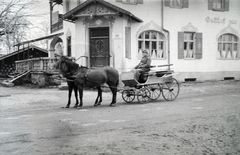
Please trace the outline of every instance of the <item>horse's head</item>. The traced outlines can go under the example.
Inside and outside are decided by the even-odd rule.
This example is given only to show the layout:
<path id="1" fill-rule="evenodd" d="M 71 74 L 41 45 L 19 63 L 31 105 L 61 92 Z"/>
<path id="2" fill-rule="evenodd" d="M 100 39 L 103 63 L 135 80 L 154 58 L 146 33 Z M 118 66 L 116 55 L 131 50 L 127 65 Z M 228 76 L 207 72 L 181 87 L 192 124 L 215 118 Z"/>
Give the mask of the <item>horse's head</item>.
<path id="1" fill-rule="evenodd" d="M 76 71 L 79 67 L 80 66 L 76 63 L 74 61 L 73 63 L 71 59 L 65 56 L 61 56 L 56 62 L 54 65 L 54 68 L 59 69 L 60 73 L 64 76 L 68 74 L 71 74 Z"/>

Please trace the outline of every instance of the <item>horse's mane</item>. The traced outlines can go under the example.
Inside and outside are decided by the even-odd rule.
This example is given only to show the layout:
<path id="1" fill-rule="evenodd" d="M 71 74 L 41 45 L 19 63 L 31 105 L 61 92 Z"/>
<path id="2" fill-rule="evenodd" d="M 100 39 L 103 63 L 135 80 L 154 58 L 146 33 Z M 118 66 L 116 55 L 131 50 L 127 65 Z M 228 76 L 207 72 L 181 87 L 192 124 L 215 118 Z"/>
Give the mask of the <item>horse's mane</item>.
<path id="1" fill-rule="evenodd" d="M 69 59 L 67 59 L 63 62 L 65 62 L 69 69 L 70 70 L 75 70 L 79 68 L 79 65 L 75 62 L 74 62 Z"/>
<path id="2" fill-rule="evenodd" d="M 67 75 L 75 74 L 75 71 L 76 73 L 79 67 L 79 65 L 75 62 L 74 62 L 70 59 L 64 56 L 61 56 L 59 60 L 59 67 L 60 71 L 64 76 Z"/>

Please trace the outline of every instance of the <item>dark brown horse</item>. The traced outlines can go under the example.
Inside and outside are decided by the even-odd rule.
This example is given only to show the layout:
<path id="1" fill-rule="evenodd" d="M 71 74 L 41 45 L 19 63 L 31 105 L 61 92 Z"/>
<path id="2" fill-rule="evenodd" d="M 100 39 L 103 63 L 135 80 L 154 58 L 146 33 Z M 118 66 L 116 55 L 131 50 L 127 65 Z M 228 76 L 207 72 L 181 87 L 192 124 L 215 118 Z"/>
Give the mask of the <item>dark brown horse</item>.
<path id="1" fill-rule="evenodd" d="M 65 108 L 69 108 L 71 103 L 71 99 L 72 91 L 74 90 L 75 97 L 76 101 L 74 108 L 77 108 L 79 103 L 78 96 L 78 89 L 77 85 L 75 85 L 74 79 L 73 75 L 74 76 L 75 73 L 76 75 L 77 70 L 79 66 L 77 65 L 76 64 L 76 68 L 74 68 L 76 71 L 72 72 L 69 74 L 63 74 L 65 73 L 60 71 L 62 70 L 66 69 L 64 68 L 67 68 L 58 61 L 54 66 L 54 68 L 59 69 L 61 74 L 67 79 L 68 89 L 68 102 L 66 106 L 65 107 Z M 70 59 L 69 60 L 70 62 Z"/>
<path id="2" fill-rule="evenodd" d="M 60 58 L 55 65 L 56 67 L 57 65 L 59 69 L 61 74 L 68 79 L 73 79 L 74 85 L 77 86 L 78 90 L 79 90 L 80 102 L 79 107 L 82 107 L 83 103 L 82 101 L 83 95 L 83 89 L 84 87 L 97 88 L 98 92 L 98 95 L 95 101 L 94 107 L 95 106 L 100 105 L 102 101 L 102 91 L 101 87 L 104 83 L 108 84 L 109 87 L 113 95 L 112 97 L 112 101 L 109 106 L 115 106 L 117 93 L 117 88 L 119 80 L 119 74 L 117 70 L 109 66 L 107 66 L 99 68 L 92 68 L 90 69 L 86 67 L 79 67 L 78 63 L 73 62 L 65 56 L 61 56 Z"/>

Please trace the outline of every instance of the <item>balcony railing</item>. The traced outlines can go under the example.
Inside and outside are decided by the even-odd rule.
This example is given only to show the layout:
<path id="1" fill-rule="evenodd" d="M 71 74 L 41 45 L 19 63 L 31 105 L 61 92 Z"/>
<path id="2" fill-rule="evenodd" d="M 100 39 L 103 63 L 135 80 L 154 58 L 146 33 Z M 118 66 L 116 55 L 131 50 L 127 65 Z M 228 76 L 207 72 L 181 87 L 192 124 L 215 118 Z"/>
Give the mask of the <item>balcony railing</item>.
<path id="1" fill-rule="evenodd" d="M 57 60 L 56 58 L 40 57 L 41 58 L 36 58 L 25 60 L 16 61 L 15 63 L 16 65 L 16 72 L 20 72 L 19 73 L 27 70 L 36 71 L 42 71 L 51 73 L 52 72 L 56 72 L 58 71 L 53 68 L 55 67 L 53 67 Z"/>

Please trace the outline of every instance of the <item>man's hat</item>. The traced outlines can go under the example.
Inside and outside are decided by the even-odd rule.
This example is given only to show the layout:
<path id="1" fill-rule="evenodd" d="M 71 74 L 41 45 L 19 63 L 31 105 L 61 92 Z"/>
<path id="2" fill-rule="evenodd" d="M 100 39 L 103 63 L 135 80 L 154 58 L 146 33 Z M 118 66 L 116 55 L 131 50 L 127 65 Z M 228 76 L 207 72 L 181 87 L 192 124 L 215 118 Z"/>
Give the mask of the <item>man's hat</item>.
<path id="1" fill-rule="evenodd" d="M 147 53 L 148 55 L 148 51 L 147 50 L 143 50 L 142 54 L 143 53 Z"/>

